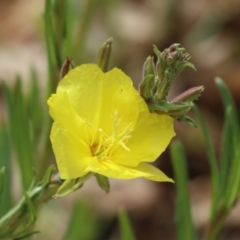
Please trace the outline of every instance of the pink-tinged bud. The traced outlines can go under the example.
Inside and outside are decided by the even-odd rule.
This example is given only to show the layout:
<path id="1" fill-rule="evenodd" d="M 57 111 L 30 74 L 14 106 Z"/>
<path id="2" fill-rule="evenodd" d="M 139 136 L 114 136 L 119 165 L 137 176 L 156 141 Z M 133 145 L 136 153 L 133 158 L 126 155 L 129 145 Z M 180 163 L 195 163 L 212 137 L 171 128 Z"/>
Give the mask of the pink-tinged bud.
<path id="1" fill-rule="evenodd" d="M 203 91 L 204 90 L 204 86 L 199 86 L 197 87 L 193 87 L 187 90 L 176 97 L 170 102 L 174 102 L 172 103 L 180 102 L 191 102 L 198 99 Z"/>

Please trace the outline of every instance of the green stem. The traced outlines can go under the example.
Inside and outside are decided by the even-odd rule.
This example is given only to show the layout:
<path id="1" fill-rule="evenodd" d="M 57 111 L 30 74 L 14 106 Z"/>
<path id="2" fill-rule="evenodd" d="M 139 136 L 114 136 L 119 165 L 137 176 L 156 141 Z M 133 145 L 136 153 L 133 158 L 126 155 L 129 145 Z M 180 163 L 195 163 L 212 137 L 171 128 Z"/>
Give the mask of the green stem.
<path id="1" fill-rule="evenodd" d="M 5 215 L 0 219 L 0 238 L 4 238 L 9 236 L 9 234 L 14 234 L 14 230 L 18 228 L 19 223 L 23 223 L 26 222 L 27 216 L 28 215 L 27 208 L 27 203 L 24 197 L 23 197 L 14 208 L 13 208 Z M 33 203 L 34 207 L 36 208 L 41 204 L 47 201 L 52 198 L 53 194 L 54 195 L 61 184 L 59 181 L 51 181 L 49 184 L 43 187 L 39 186 L 40 185 L 35 186 L 32 190 L 27 193 L 29 198 L 30 198 Z"/>
<path id="2" fill-rule="evenodd" d="M 203 240 L 217 240 L 219 236 L 219 232 L 220 232 L 222 226 L 225 219 L 229 212 L 224 209 L 220 209 L 216 214 L 213 219 L 213 220 L 209 222 L 209 225 L 208 225 L 205 233 L 202 239 Z"/>
<path id="3" fill-rule="evenodd" d="M 9 238 L 14 239 L 25 234 L 28 235 L 32 225 L 36 219 L 36 210 L 39 205 L 51 199 L 65 196 L 80 188 L 87 179 L 91 177 L 94 174 L 90 172 L 83 176 L 79 178 L 75 179 L 69 179 L 64 181 L 60 180 L 58 175 L 53 175 L 54 169 L 53 165 L 48 168 L 42 180 L 32 187 L 26 192 L 24 197 L 19 201 L 15 207 L 14 207 L 8 212 L 0 219 L 0 239 L 7 239 Z"/>

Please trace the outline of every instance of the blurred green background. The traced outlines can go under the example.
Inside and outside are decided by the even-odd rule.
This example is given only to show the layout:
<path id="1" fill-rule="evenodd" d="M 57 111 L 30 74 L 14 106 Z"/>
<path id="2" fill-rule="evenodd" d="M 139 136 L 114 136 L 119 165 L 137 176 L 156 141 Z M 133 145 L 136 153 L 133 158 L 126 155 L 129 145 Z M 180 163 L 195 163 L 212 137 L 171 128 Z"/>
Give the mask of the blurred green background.
<path id="1" fill-rule="evenodd" d="M 109 36 L 114 38 L 110 68 L 115 66 L 121 69 L 132 78 L 136 87 L 141 80 L 143 63 L 149 55 L 153 55 L 152 48 L 153 43 L 162 51 L 173 43 L 180 43 L 190 54 L 197 71 L 186 69 L 174 84 L 169 95 L 170 99 L 192 86 L 205 85 L 205 91 L 197 103 L 203 114 L 217 155 L 219 155 L 224 116 L 220 95 L 214 82 L 216 76 L 223 78 L 228 86 L 239 110 L 240 98 L 240 1 L 232 0 L 199 1 L 183 0 L 118 0 L 86 1 L 69 0 L 66 14 L 53 18 L 53 27 L 64 26 L 57 33 L 56 47 L 59 51 L 59 56 L 53 62 L 53 67 L 57 66 L 50 74 L 46 47 L 44 21 L 44 0 L 18 0 L 12 1 L 0 0 L 0 79 L 1 83 L 0 116 L 1 126 L 11 125 L 3 97 L 3 89 L 6 84 L 13 92 L 9 98 L 14 106 L 23 107 L 25 115 L 18 115 L 15 110 L 11 114 L 16 124 L 23 123 L 16 131 L 8 134 L 2 126 L 0 146 L 2 159 L 12 159 L 6 163 L 12 171 L 11 178 L 7 180 L 7 187 L 12 187 L 12 200 L 13 204 L 21 197 L 21 171 L 26 166 L 19 166 L 16 160 L 18 153 L 37 170 L 36 174 L 40 178 L 48 165 L 55 161 L 50 148 L 42 153 L 42 149 L 48 148 L 49 144 L 43 129 L 48 127 L 47 107 L 44 99 L 54 90 L 54 82 L 58 77 L 59 67 L 66 57 L 73 57 L 76 65 L 86 62 L 94 62 L 98 49 Z M 35 228 L 42 232 L 32 237 L 32 239 L 96 240 L 119 239 L 119 225 L 117 217 L 120 206 L 128 211 L 136 238 L 140 240 L 171 240 L 176 239 L 174 208 L 175 204 L 175 185 L 167 183 L 156 183 L 140 179 L 128 181 L 111 180 L 111 189 L 108 195 L 97 186 L 95 179 L 90 179 L 81 190 L 74 193 L 66 198 L 54 200 L 40 207 Z M 209 215 L 211 200 L 211 189 L 209 164 L 201 131 L 191 127 L 184 123 L 176 123 L 176 139 L 180 139 L 185 149 L 188 162 L 190 200 L 194 223 L 200 234 L 205 227 Z M 240 239 L 240 205 L 237 204 L 226 220 L 221 240 Z M 168 149 L 155 164 L 173 178 L 173 172 Z M 25 189 L 33 177 L 33 172 L 22 181 Z M 28 134 L 34 141 L 24 142 L 18 136 Z M 5 202 L 2 213 L 10 206 L 12 202 Z M 21 153 L 21 146 L 31 150 Z M 57 14 L 65 10 L 52 8 Z M 48 81 L 51 77 L 55 79 L 50 87 Z M 61 42 L 63 35 L 72 36 Z M 24 92 L 24 98 L 20 97 L 20 92 Z M 197 119 L 192 112 L 190 117 Z M 16 83 L 17 74 L 20 80 Z M 17 139 L 12 142 L 9 138 Z M 75 231 L 79 232 L 76 238 Z"/>

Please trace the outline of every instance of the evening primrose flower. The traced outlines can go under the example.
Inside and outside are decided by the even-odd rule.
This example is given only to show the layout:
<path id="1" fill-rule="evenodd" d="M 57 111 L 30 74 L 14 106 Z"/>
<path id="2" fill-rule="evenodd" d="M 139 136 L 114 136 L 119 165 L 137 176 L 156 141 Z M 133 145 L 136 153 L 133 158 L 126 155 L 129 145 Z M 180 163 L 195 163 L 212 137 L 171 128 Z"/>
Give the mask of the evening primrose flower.
<path id="1" fill-rule="evenodd" d="M 50 114 L 54 120 L 50 137 L 55 155 L 60 175 L 62 179 L 72 179 L 82 177 L 90 172 L 100 174 L 110 178 L 123 179 L 130 179 L 140 177 L 156 181 L 173 181 L 161 171 L 148 163 L 155 161 L 160 154 L 165 150 L 171 139 L 175 134 L 173 128 L 173 119 L 168 116 L 150 113 L 146 104 L 134 88 L 131 79 L 120 70 L 116 68 L 104 74 L 101 69 L 95 64 L 84 64 L 70 71 L 60 82 L 57 88 L 56 94 L 52 94 L 48 101 L 50 110 Z"/>

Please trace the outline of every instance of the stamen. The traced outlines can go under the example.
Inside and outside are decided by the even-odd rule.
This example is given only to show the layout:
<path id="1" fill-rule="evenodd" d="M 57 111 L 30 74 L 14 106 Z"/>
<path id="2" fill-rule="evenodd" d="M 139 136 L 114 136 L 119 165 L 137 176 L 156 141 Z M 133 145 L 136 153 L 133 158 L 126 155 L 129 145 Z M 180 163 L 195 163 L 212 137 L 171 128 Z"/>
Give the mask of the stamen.
<path id="1" fill-rule="evenodd" d="M 127 141 L 131 138 L 130 132 L 131 133 L 133 129 L 133 124 L 131 121 L 126 127 L 126 124 L 122 122 L 123 118 L 118 116 L 118 111 L 115 111 L 111 118 L 112 118 L 112 133 L 109 137 L 101 128 L 97 129 L 90 123 L 85 119 L 84 119 L 88 125 L 96 129 L 96 136 L 95 141 L 97 141 L 96 148 L 95 150 L 94 148 L 93 154 L 98 157 L 99 160 L 104 160 L 110 159 L 111 154 L 121 148 L 125 149 L 126 151 L 130 151 L 130 150 L 126 145 Z"/>
<path id="2" fill-rule="evenodd" d="M 102 134 L 98 134 L 101 135 L 99 137 L 99 141 L 98 146 L 96 150 L 96 155 L 98 155 L 98 153 L 99 153 L 102 146 L 104 139 L 103 141 L 103 137 Z M 104 132 L 100 130 L 102 129 L 98 129 L 98 131 L 101 132 L 99 133 Z"/>
<path id="3" fill-rule="evenodd" d="M 124 131 L 120 134 L 120 139 L 122 136 L 123 138 L 125 134 L 126 135 L 132 131 L 131 129 L 130 131 L 131 125 L 132 127 L 132 122 L 130 123 L 129 124 Z"/>
<path id="4" fill-rule="evenodd" d="M 127 147 L 126 146 L 122 141 L 117 142 L 127 151 L 129 151 L 131 150 Z"/>

